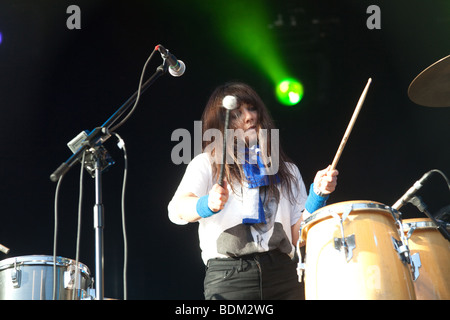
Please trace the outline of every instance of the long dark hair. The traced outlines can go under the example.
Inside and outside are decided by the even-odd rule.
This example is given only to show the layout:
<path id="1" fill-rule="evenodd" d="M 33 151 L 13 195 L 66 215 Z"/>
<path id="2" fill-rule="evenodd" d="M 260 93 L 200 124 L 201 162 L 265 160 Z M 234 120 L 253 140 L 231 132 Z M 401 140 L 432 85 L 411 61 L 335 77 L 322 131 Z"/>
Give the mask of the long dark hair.
<path id="1" fill-rule="evenodd" d="M 231 95 L 237 98 L 238 109 L 243 104 L 249 105 L 256 109 L 258 117 L 256 126 L 258 131 L 262 129 L 267 129 L 267 141 L 261 143 L 267 147 L 266 153 L 270 156 L 271 144 L 271 129 L 276 129 L 272 119 L 263 101 L 253 88 L 246 84 L 237 82 L 231 82 L 218 87 L 212 93 L 207 103 L 202 116 L 202 136 L 209 129 L 219 129 L 223 135 L 226 110 L 222 105 L 223 100 L 225 96 Z M 283 190 L 291 202 L 295 201 L 291 187 L 295 185 L 298 189 L 298 182 L 289 170 L 287 166 L 287 162 L 292 162 L 284 153 L 280 145 L 279 148 L 279 163 L 277 177 L 273 176 L 269 176 L 269 194 L 277 194 L 277 184 L 280 183 Z M 241 186 L 245 179 L 241 165 L 236 162 L 231 164 L 225 163 L 224 174 L 227 181 L 235 192 L 236 182 Z M 212 166 L 214 179 L 217 180 L 220 172 L 220 163 L 215 162 Z M 202 147 L 203 151 L 213 141 L 203 141 Z M 232 158 L 236 159 L 235 153 Z"/>

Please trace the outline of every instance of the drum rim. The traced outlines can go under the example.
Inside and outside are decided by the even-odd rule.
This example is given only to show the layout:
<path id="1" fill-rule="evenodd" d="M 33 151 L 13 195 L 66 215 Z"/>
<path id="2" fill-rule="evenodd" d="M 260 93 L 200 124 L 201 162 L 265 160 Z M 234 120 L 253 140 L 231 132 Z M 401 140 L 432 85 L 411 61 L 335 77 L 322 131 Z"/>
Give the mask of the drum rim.
<path id="1" fill-rule="evenodd" d="M 14 265 L 20 266 L 29 265 L 47 265 L 52 266 L 54 265 L 53 256 L 49 255 L 23 255 L 25 256 L 20 256 L 8 258 L 0 261 L 0 272 L 15 266 Z M 75 260 L 59 256 L 56 256 L 56 266 L 62 266 L 66 267 L 70 265 L 75 265 Z M 90 275 L 90 271 L 88 267 L 84 264 L 78 261 L 78 268 L 84 273 Z"/>
<path id="2" fill-rule="evenodd" d="M 437 225 L 431 219 L 427 218 L 421 218 L 420 221 L 413 221 L 409 222 L 408 220 L 418 220 L 413 218 L 411 219 L 405 219 L 402 224 L 404 231 L 407 232 L 413 227 L 417 230 L 430 229 L 437 229 Z M 448 223 L 444 223 L 444 227 L 449 231 L 450 231 L 450 224 Z"/>
<path id="3" fill-rule="evenodd" d="M 385 213 L 389 212 L 391 217 L 397 222 L 401 219 L 401 213 L 389 206 L 382 203 L 376 201 L 366 200 L 356 200 L 350 201 L 339 202 L 332 204 L 328 205 L 317 210 L 309 217 L 303 221 L 302 220 L 300 231 L 300 237 L 302 238 L 303 233 L 308 232 L 311 227 L 315 224 L 329 217 L 333 217 L 330 211 L 333 208 L 338 208 L 338 213 L 342 213 L 350 204 L 352 206 L 352 210 L 350 214 L 354 212 L 372 210 L 380 211 Z M 394 218 L 393 214 L 395 214 L 397 218 Z"/>
<path id="4" fill-rule="evenodd" d="M 406 220 L 404 220 L 402 225 L 405 232 L 409 231 L 413 226 L 416 230 L 419 229 L 435 229 L 437 228 L 436 224 L 432 221 L 431 220 L 425 221 L 413 221 L 409 222 Z M 409 220 L 413 220 L 415 219 L 411 219 Z"/>
<path id="5" fill-rule="evenodd" d="M 321 208 L 316 211 L 309 217 L 302 222 L 303 225 L 306 225 L 318 219 L 322 219 L 332 215 L 329 212 L 331 208 L 341 207 L 341 205 L 344 209 L 350 205 L 352 205 L 352 212 L 356 211 L 360 211 L 368 209 L 374 209 L 382 211 L 387 211 L 396 213 L 397 216 L 400 217 L 400 213 L 396 210 L 391 207 L 376 201 L 371 201 L 360 200 L 356 201 L 348 201 L 335 203 Z M 324 209 L 328 208 L 328 210 Z"/>

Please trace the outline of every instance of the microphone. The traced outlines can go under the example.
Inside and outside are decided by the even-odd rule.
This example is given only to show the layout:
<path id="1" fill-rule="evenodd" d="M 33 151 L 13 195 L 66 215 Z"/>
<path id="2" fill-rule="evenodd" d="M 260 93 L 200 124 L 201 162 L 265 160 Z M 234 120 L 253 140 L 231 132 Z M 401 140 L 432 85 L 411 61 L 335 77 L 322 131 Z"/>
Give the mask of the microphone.
<path id="1" fill-rule="evenodd" d="M 406 203 L 410 201 L 418 190 L 423 186 L 423 184 L 428 178 L 433 171 L 434 170 L 431 170 L 423 175 L 419 180 L 415 182 L 413 186 L 392 206 L 393 209 L 398 210 Z"/>
<path id="2" fill-rule="evenodd" d="M 155 47 L 155 49 L 161 53 L 162 58 L 168 62 L 169 66 L 169 72 L 172 76 L 177 77 L 179 77 L 183 75 L 185 71 L 186 67 L 183 61 L 179 60 L 165 48 L 161 45 L 160 44 Z"/>

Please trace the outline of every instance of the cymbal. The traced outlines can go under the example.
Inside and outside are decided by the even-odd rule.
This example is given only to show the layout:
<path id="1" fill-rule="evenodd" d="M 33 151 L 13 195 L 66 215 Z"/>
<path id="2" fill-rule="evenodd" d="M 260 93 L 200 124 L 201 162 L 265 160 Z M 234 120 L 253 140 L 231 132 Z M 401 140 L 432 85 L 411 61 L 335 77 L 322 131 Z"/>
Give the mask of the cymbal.
<path id="1" fill-rule="evenodd" d="M 443 58 L 431 65 L 420 73 L 410 84 L 408 90 L 408 95 L 411 100 L 417 104 L 429 107 L 450 107 L 450 55 L 444 58 Z"/>

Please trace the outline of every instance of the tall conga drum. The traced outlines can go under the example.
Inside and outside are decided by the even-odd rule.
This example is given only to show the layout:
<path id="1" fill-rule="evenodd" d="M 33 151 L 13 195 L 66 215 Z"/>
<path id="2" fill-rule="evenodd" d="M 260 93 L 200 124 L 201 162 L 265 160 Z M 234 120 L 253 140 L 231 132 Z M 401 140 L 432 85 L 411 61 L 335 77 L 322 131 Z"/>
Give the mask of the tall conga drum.
<path id="1" fill-rule="evenodd" d="M 372 201 L 347 201 L 326 206 L 316 211 L 302 223 L 300 234 L 301 239 L 306 242 L 306 256 L 303 266 L 305 278 L 305 299 L 362 299 L 373 300 L 377 299 L 412 300 L 416 299 L 410 266 L 406 260 L 404 254 L 399 248 L 403 246 L 399 230 L 399 219 L 397 211 L 381 203 Z"/>
<path id="2" fill-rule="evenodd" d="M 418 218 L 416 219 L 407 219 L 403 220 L 403 229 L 409 239 L 408 241 L 411 254 L 419 253 L 421 264 L 418 278 L 414 281 L 414 285 L 417 299 L 424 300 L 450 300 L 450 242 L 437 230 L 437 226 L 429 218 Z"/>

